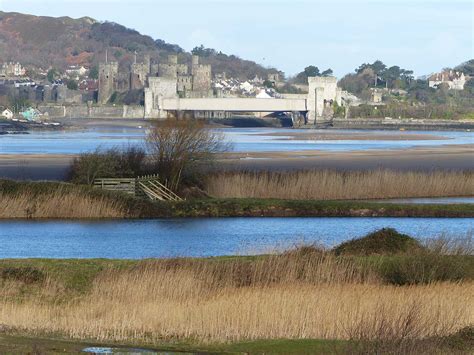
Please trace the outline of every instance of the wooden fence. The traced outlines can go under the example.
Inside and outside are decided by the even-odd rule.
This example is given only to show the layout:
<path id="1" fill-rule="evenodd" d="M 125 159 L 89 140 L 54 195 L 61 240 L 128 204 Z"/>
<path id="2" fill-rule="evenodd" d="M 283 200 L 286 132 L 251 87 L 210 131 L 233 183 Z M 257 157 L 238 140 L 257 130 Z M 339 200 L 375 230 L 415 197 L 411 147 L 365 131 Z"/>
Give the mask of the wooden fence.
<path id="1" fill-rule="evenodd" d="M 147 198 L 151 200 L 172 201 L 178 201 L 183 200 L 179 196 L 160 182 L 158 175 L 150 175 L 134 178 L 106 178 L 96 179 L 94 182 L 94 187 L 113 191 L 117 191 L 140 197 Z"/>

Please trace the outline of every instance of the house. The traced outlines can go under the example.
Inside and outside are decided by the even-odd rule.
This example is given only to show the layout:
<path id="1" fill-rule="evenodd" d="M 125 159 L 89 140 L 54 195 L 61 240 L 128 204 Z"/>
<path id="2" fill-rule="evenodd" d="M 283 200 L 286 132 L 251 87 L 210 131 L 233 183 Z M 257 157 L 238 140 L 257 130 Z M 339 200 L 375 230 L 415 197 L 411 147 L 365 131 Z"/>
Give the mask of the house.
<path id="1" fill-rule="evenodd" d="M 8 119 L 12 119 L 14 115 L 12 111 L 10 109 L 6 109 L 1 112 L 1 117 L 4 118 Z"/>
<path id="2" fill-rule="evenodd" d="M 0 76 L 5 77 L 18 77 L 25 76 L 26 74 L 26 69 L 19 63 L 10 62 L 6 63 L 3 63 L 0 67 Z"/>
<path id="3" fill-rule="evenodd" d="M 20 114 L 25 120 L 30 121 L 37 121 L 41 115 L 41 112 L 38 110 L 31 107 L 21 112 L 20 113 Z"/>
<path id="4" fill-rule="evenodd" d="M 66 73 L 69 78 L 76 78 L 85 76 L 88 72 L 88 69 L 83 66 L 70 66 L 66 69 Z"/>
<path id="5" fill-rule="evenodd" d="M 91 79 L 83 80 L 79 83 L 79 90 L 84 91 L 97 91 L 99 85 L 98 80 Z"/>
<path id="6" fill-rule="evenodd" d="M 440 84 L 447 84 L 449 87 L 449 89 L 458 90 L 463 90 L 465 84 L 467 80 L 464 74 L 459 71 L 447 70 L 440 73 L 436 73 L 430 76 L 428 80 L 429 82 L 429 87 L 433 88 L 437 88 Z"/>
<path id="7" fill-rule="evenodd" d="M 371 102 L 374 103 L 381 103 L 383 99 L 383 93 L 380 91 L 376 89 L 372 89 L 371 92 Z"/>

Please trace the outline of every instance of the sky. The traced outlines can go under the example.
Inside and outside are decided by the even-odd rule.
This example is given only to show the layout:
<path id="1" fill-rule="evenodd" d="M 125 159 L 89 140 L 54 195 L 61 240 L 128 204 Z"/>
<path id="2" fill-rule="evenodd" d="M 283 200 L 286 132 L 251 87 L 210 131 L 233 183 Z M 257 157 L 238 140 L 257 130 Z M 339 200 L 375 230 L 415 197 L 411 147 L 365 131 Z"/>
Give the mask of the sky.
<path id="1" fill-rule="evenodd" d="M 88 16 L 100 21 L 113 21 L 153 37 L 177 44 L 187 50 L 202 44 L 207 47 L 255 61 L 267 67 L 275 67 L 290 75 L 296 74 L 309 65 L 318 66 L 322 71 L 330 67 L 338 77 L 353 71 L 361 64 L 379 59 L 389 66 L 394 65 L 413 70 L 417 76 L 426 75 L 446 67 L 452 67 L 474 57 L 474 0 L 463 1 L 419 0 L 353 0 L 312 0 L 127 0 L 0 0 L 0 10 L 25 13 L 44 16 L 69 16 L 75 18 Z"/>

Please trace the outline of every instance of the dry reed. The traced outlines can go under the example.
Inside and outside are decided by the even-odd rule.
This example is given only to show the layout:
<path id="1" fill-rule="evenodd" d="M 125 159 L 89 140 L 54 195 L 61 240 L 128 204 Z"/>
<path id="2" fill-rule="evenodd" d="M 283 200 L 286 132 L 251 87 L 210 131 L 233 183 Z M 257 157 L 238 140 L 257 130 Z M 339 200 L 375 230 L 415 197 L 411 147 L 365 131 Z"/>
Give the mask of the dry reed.
<path id="1" fill-rule="evenodd" d="M 403 172 L 388 170 L 356 171 L 342 172 L 327 170 L 313 170 L 309 171 L 281 172 L 231 172 L 215 174 L 209 177 L 206 186 L 207 192 L 212 196 L 222 198 L 261 198 L 335 200 L 340 199 L 373 199 L 423 197 L 474 196 L 474 174 L 467 172 L 434 171 L 430 172 Z"/>
<path id="2" fill-rule="evenodd" d="M 291 253 L 260 260 L 215 262 L 177 259 L 141 263 L 130 271 L 108 270 L 95 279 L 92 289 L 84 296 L 62 303 L 46 301 L 41 296 L 19 302 L 13 302 L 3 295 L 0 299 L 0 323 L 18 330 L 36 334 L 62 334 L 70 338 L 159 343 L 165 340 L 195 340 L 203 342 L 223 342 L 256 339 L 292 338 L 349 339 L 367 340 L 422 339 L 427 337 L 448 335 L 474 322 L 474 284 L 469 282 L 397 287 L 382 284 L 376 279 L 362 273 L 348 262 L 342 263 L 331 256 L 315 250 L 300 253 Z"/>
<path id="3" fill-rule="evenodd" d="M 59 188 L 46 194 L 39 195 L 28 192 L 13 194 L 2 194 L 0 191 L 0 218 L 101 218 L 122 218 L 126 216 L 127 212 L 122 203 L 113 201 L 113 199 L 102 197 L 93 197 L 81 192 L 70 191 Z"/>

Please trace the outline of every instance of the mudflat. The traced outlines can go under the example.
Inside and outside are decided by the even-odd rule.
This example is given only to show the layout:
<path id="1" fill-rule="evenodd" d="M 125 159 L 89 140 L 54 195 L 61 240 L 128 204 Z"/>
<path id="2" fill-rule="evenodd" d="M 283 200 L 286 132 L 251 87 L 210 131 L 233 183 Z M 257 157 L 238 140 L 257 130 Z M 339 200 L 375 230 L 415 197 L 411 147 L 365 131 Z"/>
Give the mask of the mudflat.
<path id="1" fill-rule="evenodd" d="M 325 130 L 326 131 L 310 132 L 277 132 L 257 134 L 255 135 L 262 136 L 277 137 L 276 140 L 302 140 L 315 141 L 346 140 L 369 141 L 375 140 L 402 141 L 427 140 L 440 140 L 449 139 L 446 137 L 422 133 L 394 132 L 381 133 L 379 132 L 375 133 L 365 132 L 341 132 Z"/>
<path id="2" fill-rule="evenodd" d="M 474 170 L 474 145 L 451 145 L 438 147 L 422 147 L 400 150 L 381 150 L 338 152 L 306 151 L 280 152 L 229 153 L 223 162 L 225 166 L 232 169 L 236 168 L 254 170 L 292 170 L 315 169 L 358 170 L 364 170 L 381 168 L 385 169 L 426 171 L 435 169 L 450 170 Z"/>
<path id="3" fill-rule="evenodd" d="M 364 170 L 381 168 L 399 170 L 413 170 L 426 171 L 435 169 L 450 170 L 474 170 L 474 145 L 451 145 L 439 147 L 423 147 L 401 150 L 380 150 L 337 152 L 315 151 L 269 152 L 227 153 L 222 155 L 218 161 L 217 168 L 221 169 L 274 170 L 333 169 L 340 170 Z M 0 178 L 5 178 L 31 180 L 62 180 L 66 178 L 69 166 L 75 156 L 62 154 L 58 155 L 46 154 L 39 154 L 29 155 L 24 154 L 20 155 L 0 155 Z"/>

